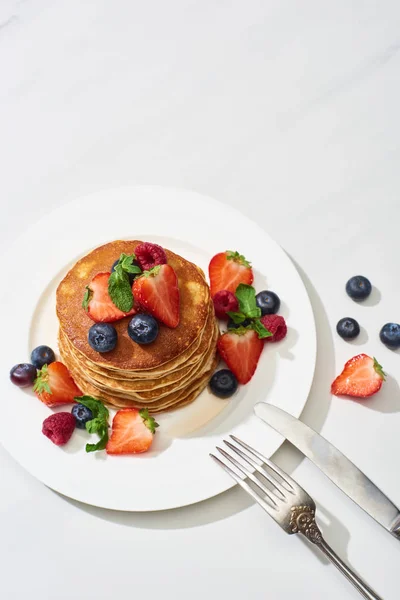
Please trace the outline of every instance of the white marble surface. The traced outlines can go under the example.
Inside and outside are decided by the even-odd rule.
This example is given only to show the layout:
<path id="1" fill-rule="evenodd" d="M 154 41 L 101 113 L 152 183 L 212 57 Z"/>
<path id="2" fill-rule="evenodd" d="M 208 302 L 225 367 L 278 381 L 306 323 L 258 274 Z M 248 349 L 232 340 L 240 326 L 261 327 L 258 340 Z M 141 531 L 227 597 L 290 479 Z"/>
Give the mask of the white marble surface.
<path id="1" fill-rule="evenodd" d="M 94 1 L 0 0 L 0 129 L 1 201 L 0 249 L 39 216 L 81 194 L 118 185 L 146 183 L 192 188 L 227 202 L 263 224 L 299 265 L 309 290 L 317 318 L 319 350 L 316 378 L 303 419 L 326 435 L 363 468 L 399 506 L 400 502 L 398 463 L 400 452 L 399 355 L 384 348 L 377 337 L 382 323 L 400 320 L 399 244 L 400 132 L 400 4 L 393 0 L 338 0 L 329 3 L 318 0 L 246 0 Z M 345 600 L 359 597 L 332 567 L 325 564 L 300 539 L 286 536 L 237 489 L 202 504 L 166 513 L 120 514 L 83 506 L 58 496 L 25 473 L 6 452 L 0 449 L 2 534 L 0 548 L 1 596 L 7 600 L 140 598 L 215 599 L 287 600 L 293 598 Z M 276 457 L 316 499 L 327 538 L 386 600 L 397 600 L 400 545 L 288 446 Z M 329 382 L 345 360 L 360 350 L 378 357 L 390 375 L 383 391 L 366 405 L 329 397 Z M 343 293 L 343 282 L 357 271 L 369 276 L 377 288 L 367 306 L 355 306 Z M 336 336 L 334 326 L 339 317 L 353 315 L 364 325 L 361 343 L 350 346 Z M 37 259 L 32 248 L 31 264 L 23 270 L 28 281 Z M 150 218 L 145 206 L 131 220 Z M 3 339 L 2 365 L 7 368 L 6 343 Z M 125 218 L 113 207 L 113 218 Z"/>

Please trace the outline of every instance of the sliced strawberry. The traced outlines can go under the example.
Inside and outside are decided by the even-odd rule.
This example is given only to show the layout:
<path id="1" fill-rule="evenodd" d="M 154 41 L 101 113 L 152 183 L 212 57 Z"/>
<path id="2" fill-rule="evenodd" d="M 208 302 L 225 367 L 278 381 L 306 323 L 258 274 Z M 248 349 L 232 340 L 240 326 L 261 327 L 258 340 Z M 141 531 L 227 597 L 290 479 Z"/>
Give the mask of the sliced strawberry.
<path id="1" fill-rule="evenodd" d="M 363 398 L 368 397 L 379 391 L 385 378 L 385 374 L 381 366 L 376 359 L 364 354 L 360 354 L 352 358 L 346 363 L 342 372 L 333 382 L 331 388 L 332 395 L 344 395 Z"/>
<path id="2" fill-rule="evenodd" d="M 162 264 L 155 267 L 149 271 L 146 271 L 142 276 L 135 280 L 133 287 L 133 292 L 135 300 L 147 311 L 160 321 L 169 327 L 174 328 L 178 326 L 180 318 L 180 300 L 179 295 L 178 280 L 175 272 L 171 266 L 166 264 Z"/>
<path id="3" fill-rule="evenodd" d="M 244 257 L 237 252 L 227 251 L 215 255 L 211 260 L 209 266 L 209 273 L 211 292 L 212 298 L 219 290 L 226 290 L 235 293 L 237 288 L 240 283 L 251 285 L 254 279 L 251 265 Z"/>
<path id="4" fill-rule="evenodd" d="M 110 275 L 109 271 L 103 273 L 98 273 L 87 287 L 82 305 L 85 310 L 87 310 L 88 315 L 94 322 L 113 322 L 121 319 L 129 315 L 133 315 L 137 312 L 134 307 L 130 312 L 126 313 L 117 308 L 110 298 L 108 290 L 108 282 Z"/>
<path id="5" fill-rule="evenodd" d="M 220 355 L 235 375 L 240 384 L 244 384 L 248 383 L 254 374 L 264 345 L 263 340 L 258 337 L 257 333 L 253 330 L 248 330 L 240 328 L 235 330 L 231 330 L 224 334 L 219 338 L 217 346 Z"/>
<path id="6" fill-rule="evenodd" d="M 153 417 L 150 417 L 147 409 L 138 410 L 133 408 L 120 409 L 115 415 L 113 419 L 111 436 L 106 446 L 106 453 L 114 455 L 140 453 L 146 452 L 150 447 L 152 443 L 156 428 L 158 426 Z"/>
<path id="7" fill-rule="evenodd" d="M 70 403 L 74 403 L 74 397 L 83 395 L 81 391 L 77 386 L 71 376 L 66 366 L 60 362 L 57 361 L 45 366 L 39 371 L 33 388 L 37 396 L 42 402 L 51 407 Z"/>

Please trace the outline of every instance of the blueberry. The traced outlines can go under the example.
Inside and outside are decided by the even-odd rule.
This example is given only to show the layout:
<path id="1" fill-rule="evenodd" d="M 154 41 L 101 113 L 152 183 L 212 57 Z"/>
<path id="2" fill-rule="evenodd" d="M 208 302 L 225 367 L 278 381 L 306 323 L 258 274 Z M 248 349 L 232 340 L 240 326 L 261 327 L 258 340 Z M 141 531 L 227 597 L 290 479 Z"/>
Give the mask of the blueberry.
<path id="1" fill-rule="evenodd" d="M 390 348 L 396 349 L 400 347 L 400 324 L 394 323 L 386 323 L 382 328 L 380 332 L 380 339 L 384 344 Z"/>
<path id="2" fill-rule="evenodd" d="M 134 280 L 137 274 L 132 273 L 128 273 L 129 280 L 131 285 L 133 285 Z M 113 264 L 111 270 L 112 273 L 114 271 L 116 266 L 119 262 L 119 259 L 117 259 Z M 139 266 L 139 264 L 135 259 L 132 263 L 132 265 Z"/>
<path id="3" fill-rule="evenodd" d="M 157 338 L 159 329 L 157 321 L 150 314 L 137 314 L 133 316 L 128 325 L 128 334 L 133 341 L 140 344 L 149 344 Z"/>
<path id="4" fill-rule="evenodd" d="M 75 419 L 76 423 L 76 427 L 80 429 L 85 429 L 86 423 L 87 422 L 93 419 L 93 414 L 91 410 L 85 406 L 81 404 L 75 404 L 73 407 L 71 412 Z"/>
<path id="5" fill-rule="evenodd" d="M 236 391 L 238 387 L 238 383 L 236 378 L 234 374 L 228 369 L 221 369 L 223 370 L 216 371 L 211 378 L 209 384 L 211 390 L 213 394 L 221 398 L 227 398 L 233 395 Z"/>
<path id="6" fill-rule="evenodd" d="M 10 378 L 13 384 L 17 385 L 19 387 L 26 387 L 32 385 L 37 375 L 37 371 L 36 367 L 32 364 L 26 363 L 16 364 L 11 370 L 10 373 Z"/>
<path id="7" fill-rule="evenodd" d="M 241 323 L 234 323 L 234 322 L 230 317 L 227 324 L 228 329 L 236 329 L 240 327 L 244 327 L 248 326 L 251 322 L 251 320 L 250 319 L 246 319 Z"/>
<path id="8" fill-rule="evenodd" d="M 88 340 L 89 344 L 92 348 L 98 352 L 103 353 L 108 352 L 114 349 L 117 343 L 117 332 L 114 326 L 108 323 L 97 323 L 90 327 L 88 335 Z"/>
<path id="9" fill-rule="evenodd" d="M 32 351 L 31 356 L 31 362 L 37 369 L 41 369 L 44 365 L 49 364 L 55 361 L 55 355 L 53 350 L 49 347 L 45 345 L 42 345 L 37 347 Z"/>
<path id="10" fill-rule="evenodd" d="M 279 311 L 280 305 L 280 299 L 277 294 L 271 291 L 264 291 L 259 292 L 256 296 L 256 302 L 257 306 L 261 309 L 262 316 L 269 314 L 275 314 Z"/>
<path id="11" fill-rule="evenodd" d="M 344 339 L 354 339 L 359 335 L 360 331 L 360 327 L 358 323 L 355 319 L 348 317 L 339 320 L 336 327 L 337 333 Z"/>
<path id="12" fill-rule="evenodd" d="M 362 276 L 355 276 L 350 278 L 346 284 L 346 292 L 352 299 L 357 301 L 364 300 L 370 295 L 372 288 L 370 281 L 366 277 Z"/>

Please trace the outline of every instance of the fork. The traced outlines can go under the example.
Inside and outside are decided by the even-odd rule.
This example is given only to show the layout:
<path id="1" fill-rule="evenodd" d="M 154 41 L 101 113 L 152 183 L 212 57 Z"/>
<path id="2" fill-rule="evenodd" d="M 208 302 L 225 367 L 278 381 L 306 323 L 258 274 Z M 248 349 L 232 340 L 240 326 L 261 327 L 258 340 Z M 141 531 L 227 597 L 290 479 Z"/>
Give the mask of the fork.
<path id="1" fill-rule="evenodd" d="M 316 504 L 307 492 L 301 487 L 278 466 L 241 440 L 234 436 L 229 435 L 236 445 L 224 439 L 224 443 L 231 450 L 231 454 L 221 447 L 216 448 L 226 460 L 233 465 L 236 471 L 215 455 L 210 454 L 214 461 L 226 471 L 281 527 L 288 534 L 300 533 L 319 548 L 327 557 L 354 586 L 365 599 L 372 600 L 383 600 L 367 584 L 346 565 L 325 541 L 315 520 Z M 257 478 L 254 471 L 261 475 L 264 480 Z M 272 474 L 264 468 L 264 465 L 269 468 Z M 253 483 L 255 487 L 250 486 L 249 481 Z M 268 487 L 265 482 L 269 483 Z"/>

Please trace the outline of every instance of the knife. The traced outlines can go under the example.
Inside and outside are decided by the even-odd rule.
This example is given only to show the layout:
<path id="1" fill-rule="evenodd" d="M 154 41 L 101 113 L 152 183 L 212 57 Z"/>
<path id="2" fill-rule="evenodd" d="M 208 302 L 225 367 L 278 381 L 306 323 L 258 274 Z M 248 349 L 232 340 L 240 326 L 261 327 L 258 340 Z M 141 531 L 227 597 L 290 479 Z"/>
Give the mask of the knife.
<path id="1" fill-rule="evenodd" d="M 262 420 L 282 435 L 306 456 L 351 499 L 395 537 L 400 540 L 400 511 L 383 493 L 379 488 L 333 445 L 308 426 L 288 413 L 277 407 L 266 403 L 257 403 L 254 408 L 255 414 Z"/>

